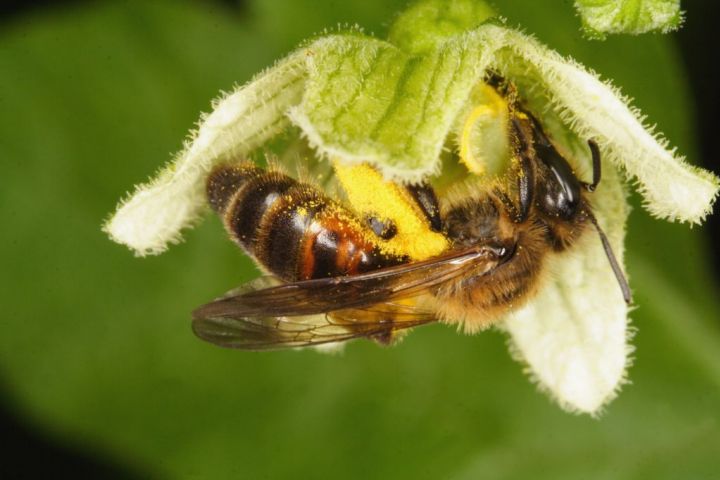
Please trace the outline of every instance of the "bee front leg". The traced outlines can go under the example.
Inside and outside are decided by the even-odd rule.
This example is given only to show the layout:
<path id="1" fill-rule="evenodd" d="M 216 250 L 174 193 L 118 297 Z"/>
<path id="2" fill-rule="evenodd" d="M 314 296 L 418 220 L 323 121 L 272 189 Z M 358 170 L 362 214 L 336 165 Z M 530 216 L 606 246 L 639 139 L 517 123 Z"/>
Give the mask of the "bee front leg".
<path id="1" fill-rule="evenodd" d="M 493 192 L 499 199 L 515 223 L 520 223 L 524 221 L 522 217 L 520 212 L 515 204 L 510 198 L 507 193 L 499 188 L 494 188 Z"/>
<path id="2" fill-rule="evenodd" d="M 587 191 L 592 192 L 596 189 L 601 179 L 601 157 L 598 145 L 594 140 L 590 139 L 587 142 L 591 152 L 592 157 L 593 173 L 593 179 L 591 184 L 583 182 L 583 186 Z"/>
<path id="3" fill-rule="evenodd" d="M 527 220 L 534 200 L 535 180 L 535 152 L 531 140 L 530 127 L 528 119 L 525 115 L 516 114 L 511 121 L 513 137 L 513 155 L 520 163 L 517 181 L 518 185 L 519 208 L 517 214 L 517 223 L 521 223 Z"/>

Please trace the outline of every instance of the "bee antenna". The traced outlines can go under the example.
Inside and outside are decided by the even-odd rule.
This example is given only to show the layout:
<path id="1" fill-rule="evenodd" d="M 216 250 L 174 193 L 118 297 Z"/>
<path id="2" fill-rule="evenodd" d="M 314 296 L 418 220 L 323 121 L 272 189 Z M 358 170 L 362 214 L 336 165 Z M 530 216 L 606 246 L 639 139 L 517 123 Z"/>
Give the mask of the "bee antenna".
<path id="1" fill-rule="evenodd" d="M 608 259 L 614 274 L 618 282 L 625 301 L 628 304 L 632 303 L 632 294 L 628 282 L 616 258 L 608 240 L 605 234 L 599 225 L 593 213 L 587 212 L 590 220 L 596 229 L 599 235 L 606 255 Z"/>

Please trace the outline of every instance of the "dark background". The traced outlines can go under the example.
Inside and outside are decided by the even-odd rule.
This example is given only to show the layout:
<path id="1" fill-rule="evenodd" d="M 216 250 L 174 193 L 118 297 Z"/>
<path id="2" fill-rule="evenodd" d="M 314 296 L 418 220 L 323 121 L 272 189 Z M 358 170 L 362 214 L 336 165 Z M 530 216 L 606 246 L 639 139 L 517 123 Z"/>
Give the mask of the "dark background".
<path id="1" fill-rule="evenodd" d="M 3 452 L 0 464 L 0 475 L 4 478 L 31 478 L 51 472 L 54 476 L 73 475 L 77 478 L 139 478 L 148 476 L 148 471 L 137 472 L 131 467 L 59 442 L 16 414 L 13 408 L 9 405 L 0 405 L 0 431 L 2 436 Z M 687 1 L 682 4 L 687 13 L 686 22 L 681 30 L 671 35 L 680 46 L 694 101 L 697 135 L 700 152 L 698 159 L 707 168 L 720 175 L 720 159 L 718 155 L 718 122 L 720 79 L 718 72 L 718 50 L 720 46 L 717 23 L 720 13 L 718 2 L 710 1 Z M 72 3 L 76 6 L 85 2 L 80 0 L 66 2 L 52 1 L 26 1 L 4 2 L 0 8 L 0 29 L 19 18 L 44 9 L 65 9 Z M 720 258 L 715 247 L 720 241 L 720 218 L 716 215 L 710 217 L 703 230 L 710 238 L 711 252 L 715 273 L 720 272 Z M 229 1 L 217 2 L 228 14 L 242 17 L 247 14 L 243 2 Z M 5 397 L 0 394 L 0 402 Z"/>

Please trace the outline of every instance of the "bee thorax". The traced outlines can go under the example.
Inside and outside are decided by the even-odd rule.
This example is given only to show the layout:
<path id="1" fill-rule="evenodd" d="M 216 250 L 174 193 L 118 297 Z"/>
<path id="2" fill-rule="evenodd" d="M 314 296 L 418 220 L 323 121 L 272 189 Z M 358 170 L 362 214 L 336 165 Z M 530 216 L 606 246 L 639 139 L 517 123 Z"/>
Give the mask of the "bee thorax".
<path id="1" fill-rule="evenodd" d="M 450 207 L 445 216 L 445 232 L 455 247 L 461 248 L 484 244 L 509 246 L 514 243 L 513 233 L 514 227 L 507 214 L 502 211 L 496 203 L 493 197 L 489 196 L 467 199 L 460 204 Z"/>

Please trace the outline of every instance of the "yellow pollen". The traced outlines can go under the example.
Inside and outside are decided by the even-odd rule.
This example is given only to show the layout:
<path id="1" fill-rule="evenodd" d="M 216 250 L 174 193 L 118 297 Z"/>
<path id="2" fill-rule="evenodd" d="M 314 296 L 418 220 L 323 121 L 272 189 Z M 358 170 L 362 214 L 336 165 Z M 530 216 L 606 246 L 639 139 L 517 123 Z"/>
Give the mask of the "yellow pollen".
<path id="1" fill-rule="evenodd" d="M 342 185 L 355 212 L 362 218 L 372 216 L 382 220 L 389 219 L 393 221 L 397 229 L 396 235 L 387 241 L 373 235 L 372 241 L 385 253 L 397 255 L 406 255 L 415 260 L 422 260 L 438 255 L 447 249 L 449 245 L 447 239 L 441 234 L 432 231 L 428 221 L 416 202 L 405 189 L 395 183 L 385 180 L 377 170 L 367 164 L 345 165 L 335 160 L 334 165 L 336 175 Z"/>

